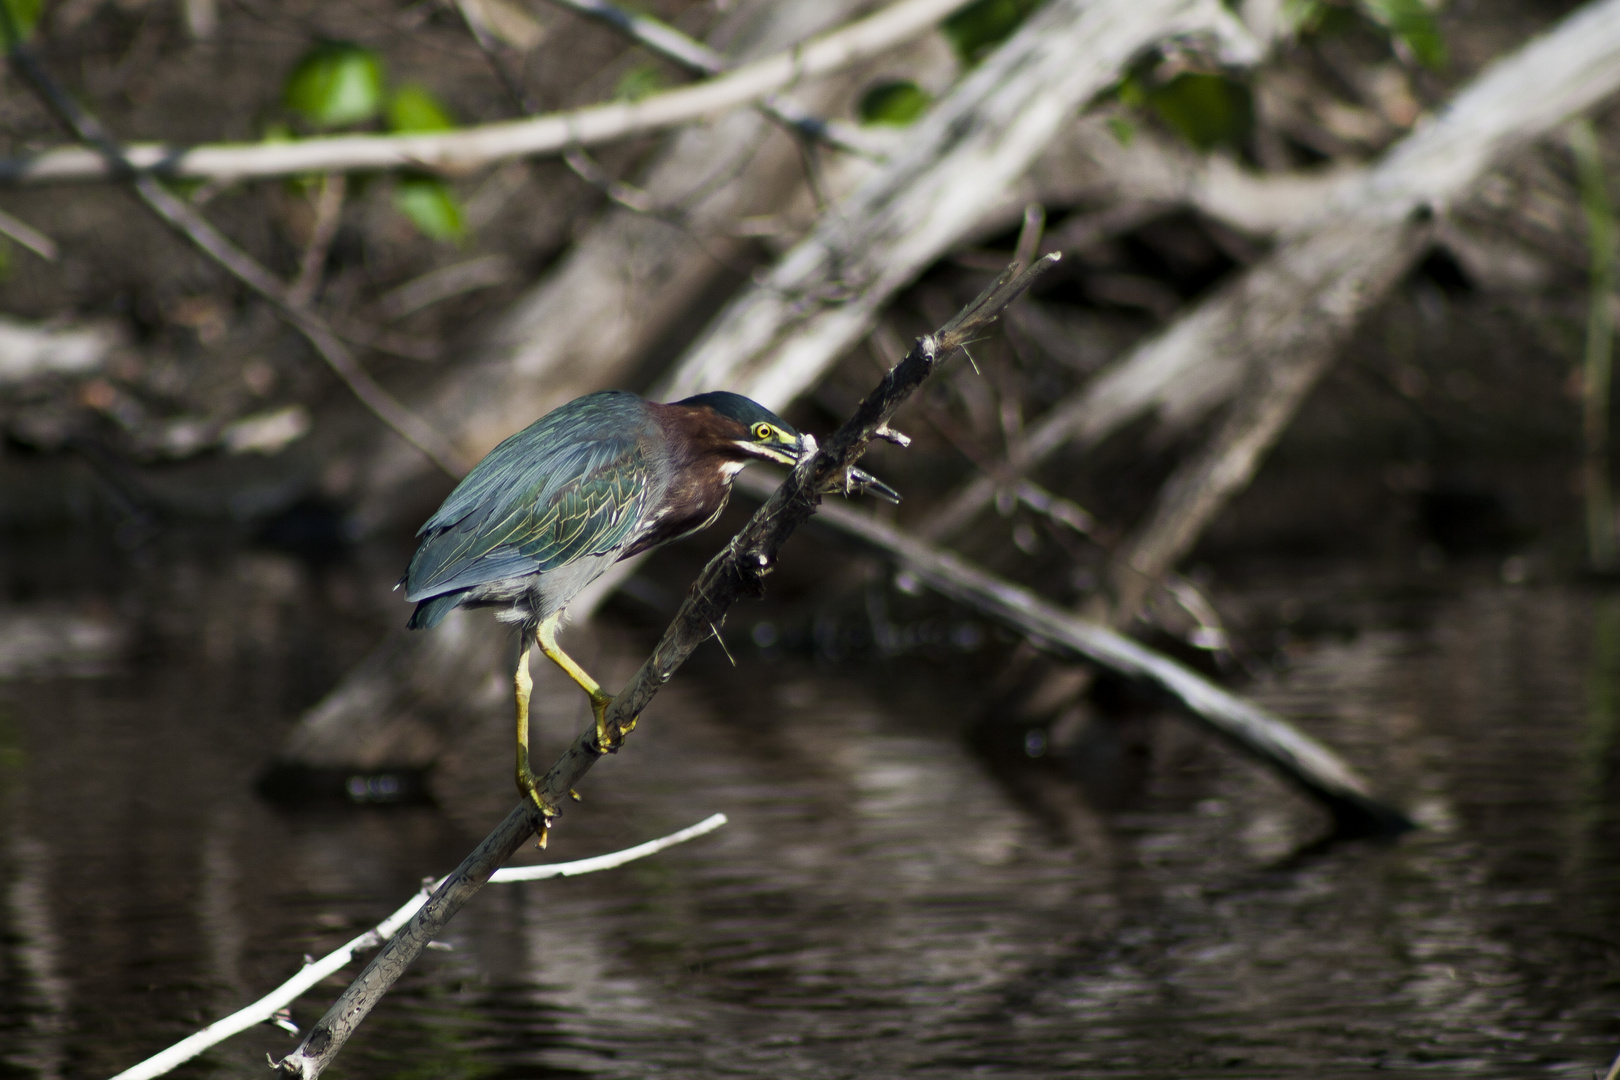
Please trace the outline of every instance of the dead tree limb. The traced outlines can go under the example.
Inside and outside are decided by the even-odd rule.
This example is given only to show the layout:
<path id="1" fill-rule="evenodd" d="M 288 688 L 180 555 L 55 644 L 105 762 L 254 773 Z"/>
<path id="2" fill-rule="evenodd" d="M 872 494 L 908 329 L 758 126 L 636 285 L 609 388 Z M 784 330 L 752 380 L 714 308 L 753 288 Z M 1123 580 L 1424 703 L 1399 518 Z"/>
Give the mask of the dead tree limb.
<path id="1" fill-rule="evenodd" d="M 881 53 L 931 28 L 967 0 L 899 0 L 894 4 L 840 29 L 705 81 L 651 95 L 635 102 L 610 102 L 570 111 L 427 134 L 329 136 L 279 143 L 229 144 L 181 148 L 158 145 L 129 146 L 128 167 L 174 178 L 241 180 L 318 173 L 404 169 L 468 170 L 508 159 L 559 153 L 571 146 L 588 146 L 659 132 L 743 106 Z M 22 184 L 114 179 L 121 172 L 96 153 L 63 147 L 0 162 L 0 182 Z"/>
<path id="2" fill-rule="evenodd" d="M 1117 79 L 1121 70 L 1143 50 L 1171 35 L 1204 32 L 1239 41 L 1243 32 L 1220 4 L 1207 0 L 1055 0 L 1035 12 L 1019 31 L 919 121 L 901 148 L 868 181 L 824 215 L 816 230 L 784 257 L 764 280 L 733 300 L 659 388 L 663 397 L 673 398 L 724 387 L 778 409 L 819 378 L 842 353 L 865 334 L 888 299 L 970 230 L 991 206 L 1000 203 L 1075 111 Z"/>
<path id="3" fill-rule="evenodd" d="M 1314 217 L 1293 226 L 1275 252 L 1029 426 L 1016 470 L 1028 470 L 1063 447 L 1087 448 L 1149 413 L 1170 430 L 1181 429 L 1229 400 L 1243 384 L 1250 364 L 1291 360 L 1320 373 L 1359 320 L 1378 303 L 1421 250 L 1419 239 L 1432 217 L 1446 214 L 1505 155 L 1607 97 L 1620 85 L 1620 2 L 1605 0 L 1580 9 L 1546 34 L 1490 66 L 1445 109 L 1396 145 L 1379 165 L 1337 185 L 1335 194 Z M 994 500 L 999 480 L 982 476 L 969 483 L 918 531 L 936 541 L 952 536 Z M 1249 476 L 1234 460 L 1229 492 L 1242 488 Z M 1316 376 L 1308 376 L 1299 392 L 1301 400 Z M 1253 465 L 1259 453 L 1243 451 Z M 1245 442 L 1233 432 L 1232 446 Z"/>
<path id="4" fill-rule="evenodd" d="M 606 721 L 623 735 L 690 654 L 710 637 L 733 603 L 744 595 L 758 595 L 787 538 L 818 511 L 823 493 L 846 488 L 850 469 L 903 402 L 945 361 L 987 326 L 1058 257 L 1048 256 L 1020 274 L 1016 264 L 936 333 L 922 337 L 820 449 L 805 453 L 791 474 L 747 524 L 703 570 L 655 650 L 610 705 Z M 326 1067 L 367 1014 L 462 905 L 475 894 L 530 835 L 552 823 L 525 799 L 431 895 L 419 912 L 380 950 L 363 972 L 309 1032 L 298 1048 L 276 1065 L 282 1075 L 312 1080 Z M 544 800 L 555 807 L 567 804 L 569 794 L 601 756 L 594 725 L 579 736 L 542 780 Z"/>
<path id="5" fill-rule="evenodd" d="M 1157 688 L 1198 724 L 1269 768 L 1329 810 L 1341 835 L 1390 834 L 1415 827 L 1401 811 L 1374 798 L 1364 778 L 1329 748 L 1301 732 L 1282 719 L 1225 690 L 1182 665 L 1098 623 L 1085 620 L 961 558 L 849 507 L 830 503 L 821 508 L 818 522 L 881 552 L 937 592 L 1027 636 L 1048 651 L 1086 661 Z M 770 491 L 770 479 L 745 472 L 736 482 L 742 490 L 762 498 Z"/>

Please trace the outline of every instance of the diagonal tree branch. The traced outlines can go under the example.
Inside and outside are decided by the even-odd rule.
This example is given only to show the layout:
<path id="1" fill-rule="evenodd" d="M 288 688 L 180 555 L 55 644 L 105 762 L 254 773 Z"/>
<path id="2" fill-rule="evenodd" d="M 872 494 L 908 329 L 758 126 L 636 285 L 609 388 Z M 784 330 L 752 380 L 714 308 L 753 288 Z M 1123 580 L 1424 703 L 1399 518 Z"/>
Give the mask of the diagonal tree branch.
<path id="1" fill-rule="evenodd" d="M 1053 253 L 1022 272 L 1015 263 L 980 296 L 935 333 L 918 339 L 906 357 L 892 369 L 821 449 L 808 448 L 788 479 L 702 572 L 652 654 L 613 701 L 606 719 L 622 736 L 690 654 L 710 637 L 734 602 L 745 595 L 758 595 L 788 536 L 817 512 L 823 493 L 849 488 L 852 468 L 874 438 L 887 437 L 887 420 L 941 364 L 999 316 L 1002 310 L 1060 257 Z M 381 998 L 461 907 L 538 828 L 543 839 L 551 823 L 526 799 L 452 873 L 404 928 L 386 944 L 295 1050 L 276 1066 L 283 1075 L 308 1080 L 318 1076 Z M 602 756 L 593 726 L 581 734 L 542 779 L 542 795 L 551 806 L 565 805 L 572 790 Z"/>
<path id="2" fill-rule="evenodd" d="M 816 521 L 881 552 L 941 594 L 1022 633 L 1048 650 L 1090 662 L 1156 688 L 1199 724 L 1273 770 L 1329 810 L 1341 835 L 1392 834 L 1414 827 L 1402 812 L 1373 798 L 1367 782 L 1333 751 L 1274 715 L 1233 694 L 1173 660 L 1101 624 L 1079 618 L 1022 587 L 997 576 L 956 555 L 848 507 L 833 504 L 823 507 Z M 769 478 L 744 472 L 736 483 L 748 493 L 766 497 Z"/>

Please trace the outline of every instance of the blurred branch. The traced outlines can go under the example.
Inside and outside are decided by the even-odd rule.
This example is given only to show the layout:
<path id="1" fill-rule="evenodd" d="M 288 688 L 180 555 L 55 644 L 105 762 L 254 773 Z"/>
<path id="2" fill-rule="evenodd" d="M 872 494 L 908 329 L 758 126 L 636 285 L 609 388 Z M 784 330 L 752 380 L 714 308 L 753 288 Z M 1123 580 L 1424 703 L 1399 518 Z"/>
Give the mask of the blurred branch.
<path id="1" fill-rule="evenodd" d="M 789 477 L 731 541 L 707 564 L 648 660 L 614 698 L 606 719 L 622 737 L 689 655 L 713 636 L 732 604 L 744 595 L 758 595 L 787 538 L 818 511 L 823 493 L 845 489 L 851 469 L 897 409 L 945 361 L 1000 315 L 1001 311 L 1059 258 L 1052 254 L 1021 273 L 1016 264 L 934 334 L 922 337 L 820 449 L 807 449 Z M 391 939 L 305 1038 L 303 1043 L 276 1066 L 283 1075 L 309 1080 L 319 1075 L 373 1007 L 455 913 L 535 831 L 549 828 L 550 822 L 526 798 L 425 902 L 421 910 Z M 581 734 L 541 781 L 544 802 L 564 806 L 571 791 L 602 756 L 593 725 Z"/>
<path id="2" fill-rule="evenodd" d="M 603 0 L 549 0 L 552 4 L 607 25 L 648 50 L 698 75 L 713 77 L 736 68 L 727 57 L 655 18 L 626 11 Z M 757 105 L 762 113 L 803 137 L 822 142 L 853 153 L 869 155 L 879 153 L 885 140 L 875 140 L 856 127 L 812 115 L 792 103 L 771 97 Z"/>
<path id="3" fill-rule="evenodd" d="M 341 174 L 327 174 L 321 178 L 314 203 L 315 214 L 310 237 L 301 258 L 298 275 L 287 291 L 287 302 L 295 306 L 309 306 L 319 288 L 331 244 L 337 233 L 346 191 L 346 177 Z"/>
<path id="4" fill-rule="evenodd" d="M 1608 460 L 1610 419 L 1611 369 L 1614 328 L 1612 302 L 1615 286 L 1616 230 L 1614 210 L 1607 189 L 1607 176 L 1596 134 L 1589 121 L 1579 120 L 1570 126 L 1569 141 L 1576 162 L 1580 195 L 1586 219 L 1590 255 L 1588 313 L 1581 385 L 1584 447 L 1583 492 L 1586 504 L 1589 557 L 1594 571 L 1607 572 L 1615 569 L 1615 525 Z"/>
<path id="5" fill-rule="evenodd" d="M 130 146 L 119 163 L 110 162 L 103 154 L 63 148 L 0 162 L 0 182 L 26 184 L 113 178 L 130 170 L 180 178 L 258 178 L 312 173 L 387 170 L 405 168 L 462 171 L 510 158 L 558 153 L 571 146 L 588 146 L 661 131 L 747 104 L 887 50 L 930 29 L 967 0 L 899 0 L 891 6 L 855 23 L 703 82 L 658 93 L 633 102 L 610 102 L 571 111 L 440 132 L 391 135 L 343 135 L 274 143 L 208 145 L 188 149 L 157 145 Z"/>
<path id="6" fill-rule="evenodd" d="M 59 250 L 57 244 L 49 237 L 9 214 L 0 210 L 0 234 L 16 242 L 47 261 L 54 261 L 58 258 Z"/>
<path id="7" fill-rule="evenodd" d="M 60 122 L 91 148 L 112 174 L 128 178 L 139 199 L 157 216 L 235 278 L 268 301 L 306 339 L 365 407 L 450 476 L 460 476 L 467 469 L 454 448 L 437 432 L 375 382 L 319 315 L 292 293 L 277 278 L 210 224 L 192 205 L 180 199 L 150 175 L 133 171 L 124 149 L 99 122 L 60 87 L 18 33 L 9 9 L 0 1 L 0 23 L 12 45 L 7 55 L 13 67 L 21 74 Z"/>
<path id="8" fill-rule="evenodd" d="M 1046 413 L 1027 429 L 1019 470 L 1028 470 L 1067 446 L 1084 450 L 1144 415 L 1155 414 L 1163 426 L 1180 431 L 1248 386 L 1261 397 L 1298 376 L 1296 407 L 1354 326 L 1402 276 L 1422 249 L 1420 239 L 1433 216 L 1442 215 L 1511 150 L 1548 133 L 1572 114 L 1589 108 L 1620 87 L 1620 0 L 1604 0 L 1571 14 L 1552 31 L 1486 68 L 1449 106 L 1394 147 L 1380 164 L 1336 185 L 1332 196 L 1315 214 L 1284 232 L 1284 241 L 1272 254 Z M 1157 574 L 1167 554 L 1185 546 L 1230 494 L 1241 489 L 1281 426 L 1243 434 L 1241 420 L 1227 426 L 1218 451 L 1188 464 L 1165 489 L 1165 500 L 1138 544 L 1145 561 L 1127 554 L 1117 576 L 1128 592 L 1138 588 L 1129 579 Z M 971 481 L 918 531 L 935 541 L 950 537 L 993 501 L 1002 479 L 986 476 Z M 1199 492 L 1195 473 L 1221 478 L 1219 498 L 1209 499 Z M 1251 379 L 1249 373 L 1274 365 L 1293 366 L 1293 375 Z M 1257 400 L 1246 407 L 1251 418 L 1268 412 Z M 1187 511 L 1175 510 L 1168 500 L 1191 499 Z"/>
<path id="9" fill-rule="evenodd" d="M 1175 700 L 1183 711 L 1230 744 L 1267 765 L 1333 813 L 1338 829 L 1355 834 L 1400 832 L 1414 827 L 1403 813 L 1373 798 L 1365 781 L 1333 751 L 1272 714 L 1232 694 L 1180 664 L 1100 624 L 1083 620 L 1018 586 L 870 516 L 839 504 L 824 505 L 817 521 L 880 551 L 939 593 L 1024 634 L 1048 650 L 1087 661 L 1155 687 Z M 770 479 L 745 471 L 736 482 L 742 490 L 763 498 L 769 492 Z"/>
<path id="10" fill-rule="evenodd" d="M 413 898 L 373 928 L 320 959 L 307 962 L 297 974 L 255 1002 L 210 1025 L 161 1052 L 114 1076 L 111 1080 L 145 1080 L 165 1074 L 225 1039 L 276 1017 L 277 1013 L 329 976 L 347 966 L 358 953 L 388 941 L 446 880 L 448 876 L 430 882 Z M 568 862 L 498 870 L 490 878 L 490 883 L 507 883 L 573 876 L 616 868 L 716 830 L 727 822 L 725 814 L 715 814 L 701 822 L 667 836 L 614 853 Z"/>

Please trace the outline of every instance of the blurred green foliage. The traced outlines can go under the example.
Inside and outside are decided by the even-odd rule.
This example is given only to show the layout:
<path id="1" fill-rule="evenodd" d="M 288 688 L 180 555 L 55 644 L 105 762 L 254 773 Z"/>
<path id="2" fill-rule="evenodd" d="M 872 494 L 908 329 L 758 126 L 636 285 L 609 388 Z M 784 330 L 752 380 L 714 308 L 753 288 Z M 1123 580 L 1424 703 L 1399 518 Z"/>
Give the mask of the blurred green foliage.
<path id="1" fill-rule="evenodd" d="M 357 123 L 374 117 L 382 107 L 384 88 L 382 65 L 374 53 L 355 45 L 329 42 L 318 46 L 299 61 L 285 85 L 284 99 L 287 107 L 317 128 L 331 128 Z"/>
<path id="2" fill-rule="evenodd" d="M 398 89 L 390 98 L 387 108 L 387 122 L 390 130 L 398 133 L 443 131 L 455 129 L 456 125 L 448 111 L 429 91 L 417 84 L 406 84 Z"/>
<path id="3" fill-rule="evenodd" d="M 921 116 L 932 102 L 931 96 L 911 81 L 891 81 L 874 86 L 863 95 L 858 105 L 858 114 L 862 124 L 901 126 L 909 125 Z"/>
<path id="4" fill-rule="evenodd" d="M 1184 71 L 1159 86 L 1149 86 L 1144 75 L 1129 75 L 1121 84 L 1119 96 L 1125 104 L 1149 108 L 1167 125 L 1200 150 L 1209 150 L 1219 146 L 1237 146 L 1249 135 L 1253 125 L 1252 98 L 1246 85 L 1220 74 Z"/>
<path id="5" fill-rule="evenodd" d="M 8 49 L 15 43 L 11 37 L 11 31 L 14 27 L 19 40 L 25 40 L 29 37 L 41 14 L 43 0 L 0 0 L 7 18 L 0 21 L 0 42 Z"/>
<path id="6" fill-rule="evenodd" d="M 459 241 L 465 236 L 465 223 L 459 202 L 446 185 L 438 178 L 419 174 L 403 176 L 396 181 L 393 192 L 393 203 L 423 234 L 433 239 L 444 241 Z"/>
<path id="7" fill-rule="evenodd" d="M 1405 45 L 1417 61 L 1432 70 L 1442 70 L 1447 64 L 1447 52 L 1433 13 L 1422 0 L 1361 0 L 1361 6 L 1369 16 L 1388 31 L 1393 38 Z"/>
<path id="8" fill-rule="evenodd" d="M 976 63 L 1014 32 L 1029 14 L 1039 6 L 1042 0 L 977 0 L 945 19 L 940 28 L 964 64 Z"/>
<path id="9" fill-rule="evenodd" d="M 634 102 L 642 99 L 665 88 L 666 81 L 662 72 L 656 64 L 645 63 L 631 69 L 621 76 L 616 85 L 614 95 L 615 100 Z"/>

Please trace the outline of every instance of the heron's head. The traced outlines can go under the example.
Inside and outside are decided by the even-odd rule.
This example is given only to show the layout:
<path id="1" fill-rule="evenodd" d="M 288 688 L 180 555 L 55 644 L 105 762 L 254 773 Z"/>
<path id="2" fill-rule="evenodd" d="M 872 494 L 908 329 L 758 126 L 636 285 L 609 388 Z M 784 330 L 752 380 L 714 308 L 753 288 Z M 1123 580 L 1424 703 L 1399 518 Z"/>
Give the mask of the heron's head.
<path id="1" fill-rule="evenodd" d="M 803 437 L 792 427 L 768 409 L 751 399 L 731 392 L 717 391 L 688 398 L 674 404 L 709 410 L 725 429 L 727 440 L 741 460 L 756 459 L 791 466 L 796 463 L 803 444 Z"/>

